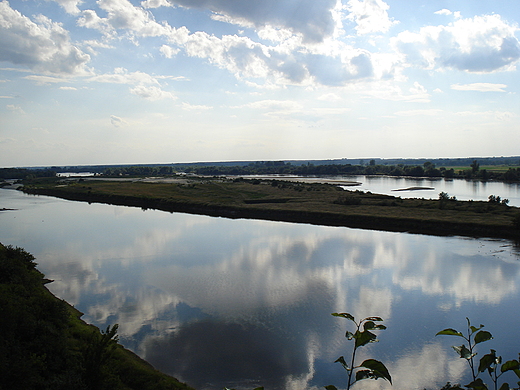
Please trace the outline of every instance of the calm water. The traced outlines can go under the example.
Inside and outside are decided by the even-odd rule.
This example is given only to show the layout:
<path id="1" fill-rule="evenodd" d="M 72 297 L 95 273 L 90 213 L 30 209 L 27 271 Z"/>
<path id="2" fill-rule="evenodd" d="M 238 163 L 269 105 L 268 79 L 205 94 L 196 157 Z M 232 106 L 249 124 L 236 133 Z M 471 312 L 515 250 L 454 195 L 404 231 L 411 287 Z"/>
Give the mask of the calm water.
<path id="1" fill-rule="evenodd" d="M 260 385 L 272 390 L 322 388 L 330 383 L 343 388 L 346 382 L 343 369 L 334 360 L 351 352 L 344 335 L 350 324 L 345 320 L 332 317 L 331 312 L 347 311 L 358 317 L 377 315 L 383 317 L 388 328 L 379 334 L 380 342 L 361 350 L 360 358 L 373 357 L 385 362 L 394 380 L 394 389 L 438 388 L 448 381 L 457 382 L 469 380 L 467 368 L 451 349 L 459 340 L 433 336 L 446 326 L 464 330 L 466 315 L 476 324 L 483 323 L 496 339 L 481 345 L 481 355 L 494 347 L 506 360 L 517 358 L 519 353 L 520 251 L 511 241 L 428 236 L 251 220 L 233 220 L 106 205 L 81 203 L 40 196 L 29 196 L 13 190 L 0 190 L 0 207 L 18 210 L 0 212 L 0 242 L 23 247 L 36 256 L 39 269 L 56 282 L 47 286 L 57 295 L 73 304 L 85 314 L 84 319 L 102 328 L 119 322 L 121 342 L 160 369 L 200 389 L 221 389 L 225 386 L 245 390 Z M 363 389 L 392 388 L 380 380 L 361 382 Z"/>
<path id="2" fill-rule="evenodd" d="M 488 200 L 489 195 L 494 195 L 509 199 L 509 205 L 520 206 L 520 184 L 516 183 L 486 182 L 466 180 L 424 179 L 417 179 L 386 177 L 356 176 L 353 179 L 362 183 L 361 186 L 354 188 L 375 193 L 381 193 L 406 198 L 413 197 L 431 199 L 438 199 L 439 192 L 447 192 L 450 196 L 454 196 L 460 200 Z M 392 190 L 409 188 L 415 186 L 430 187 L 434 190 L 398 191 Z"/>

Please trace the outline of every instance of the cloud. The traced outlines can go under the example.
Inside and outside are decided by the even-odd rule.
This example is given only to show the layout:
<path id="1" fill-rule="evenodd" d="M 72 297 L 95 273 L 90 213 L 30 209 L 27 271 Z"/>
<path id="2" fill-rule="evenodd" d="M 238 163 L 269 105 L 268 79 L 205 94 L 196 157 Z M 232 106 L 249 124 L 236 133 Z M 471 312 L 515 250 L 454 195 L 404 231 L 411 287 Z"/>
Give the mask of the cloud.
<path id="1" fill-rule="evenodd" d="M 250 108 L 263 110 L 276 111 L 298 111 L 303 108 L 301 104 L 295 101 L 271 100 L 262 100 L 235 107 L 232 108 Z"/>
<path id="2" fill-rule="evenodd" d="M 155 101 L 165 99 L 175 99 L 176 97 L 170 92 L 164 91 L 160 88 L 160 84 L 157 77 L 152 76 L 146 73 L 138 71 L 134 72 L 129 72 L 123 68 L 116 68 L 112 74 L 103 74 L 92 77 L 87 81 L 95 82 L 117 84 L 126 84 L 134 86 L 130 90 L 131 93 L 151 101 Z"/>
<path id="3" fill-rule="evenodd" d="M 184 102 L 182 104 L 182 109 L 188 111 L 198 110 L 196 111 L 204 110 L 210 110 L 214 108 L 212 106 L 200 105 L 194 105 Z"/>
<path id="4" fill-rule="evenodd" d="M 149 37 L 166 36 L 172 33 L 175 29 L 166 24 L 160 24 L 155 21 L 152 14 L 141 7 L 133 6 L 128 0 L 99 0 L 97 3 L 101 10 L 107 13 L 107 18 L 99 17 L 94 10 L 86 10 L 82 12 L 82 16 L 78 20 L 78 26 L 99 30 L 108 36 L 114 35 L 116 30 L 121 29 L 126 29 L 131 35 L 136 34 L 142 37 Z"/>
<path id="5" fill-rule="evenodd" d="M 124 68 L 116 68 L 112 74 L 104 74 L 95 76 L 90 78 L 89 81 L 98 82 L 120 84 L 137 84 L 158 85 L 159 83 L 156 78 L 146 73 L 138 71 L 134 72 L 129 72 Z"/>
<path id="6" fill-rule="evenodd" d="M 126 121 L 125 121 L 121 118 L 117 116 L 113 115 L 111 115 L 110 120 L 112 125 L 117 128 L 121 127 L 126 124 Z"/>
<path id="7" fill-rule="evenodd" d="M 441 10 L 434 12 L 434 14 L 443 15 L 452 15 L 452 11 L 451 11 L 447 9 L 441 9 Z"/>
<path id="8" fill-rule="evenodd" d="M 162 45 L 160 49 L 159 49 L 162 54 L 167 58 L 171 58 L 175 56 L 180 50 L 181 49 L 175 49 L 170 46 L 166 45 Z"/>
<path id="9" fill-rule="evenodd" d="M 519 28 L 503 21 L 499 15 L 485 15 L 467 19 L 460 19 L 446 26 L 429 26 L 421 28 L 418 33 L 406 31 L 399 34 L 392 42 L 396 50 L 402 54 L 405 60 L 410 65 L 430 69 L 441 69 L 450 68 L 468 72 L 485 73 L 512 69 L 514 65 L 520 58 L 520 44 L 515 35 Z"/>
<path id="10" fill-rule="evenodd" d="M 169 7 L 173 6 L 166 0 L 145 0 L 147 1 L 142 1 L 141 4 L 144 8 L 158 8 L 163 6 L 165 7 Z"/>
<path id="11" fill-rule="evenodd" d="M 451 85 L 451 89 L 455 90 L 464 91 L 470 91 L 491 92 L 507 92 L 503 89 L 508 86 L 504 84 L 482 83 L 473 83 L 471 84 L 455 84 Z"/>
<path id="12" fill-rule="evenodd" d="M 151 86 L 139 85 L 130 89 L 131 93 L 147 100 L 154 101 L 165 99 L 173 99 L 177 98 L 171 93 L 166 91 L 161 90 L 158 86 Z"/>
<path id="13" fill-rule="evenodd" d="M 334 93 L 327 93 L 318 97 L 318 100 L 332 102 L 336 102 L 341 100 L 341 97 Z"/>
<path id="14" fill-rule="evenodd" d="M 219 0 L 169 0 L 173 4 L 188 8 L 209 9 L 218 17 L 225 17 L 226 22 L 232 22 L 241 26 L 253 27 L 259 30 L 268 27 L 287 29 L 296 34 L 302 34 L 304 42 L 322 42 L 325 38 L 333 35 L 336 27 L 335 15 L 337 0 L 285 0 L 241 1 Z"/>
<path id="15" fill-rule="evenodd" d="M 78 22 L 81 26 L 98 29 L 108 37 L 114 38 L 118 30 L 124 30 L 129 38 L 140 37 L 160 36 L 165 38 L 169 44 L 160 46 L 159 52 L 169 59 L 182 50 L 189 56 L 204 59 L 213 65 L 230 72 L 238 78 L 245 79 L 260 79 L 271 85 L 313 85 L 311 84 L 339 86 L 359 80 L 390 75 L 394 66 L 384 61 L 376 68 L 373 62 L 374 58 L 370 52 L 354 48 L 339 41 L 328 38 L 326 45 L 304 45 L 305 36 L 294 34 L 295 29 L 280 22 L 281 28 L 266 24 L 258 33 L 260 37 L 274 41 L 277 45 L 268 45 L 254 41 L 251 37 L 232 35 L 215 36 L 203 31 L 190 32 L 186 27 L 174 28 L 165 23 L 157 23 L 150 12 L 141 7 L 136 7 L 126 0 L 99 0 L 99 6 L 108 13 L 106 18 L 101 18 L 92 10 L 84 11 Z M 191 1 L 185 4 L 183 0 L 174 4 L 188 7 L 218 9 L 233 9 L 241 5 L 244 9 L 234 11 L 229 14 L 241 13 L 248 14 L 259 7 L 265 7 L 266 3 L 250 2 L 227 2 L 223 0 Z M 293 0 L 278 3 L 277 8 L 291 7 Z M 267 20 L 276 10 L 265 10 L 266 15 L 259 17 Z M 328 1 L 314 2 L 315 6 L 323 7 Z M 302 4 L 299 12 L 303 12 L 305 17 L 310 17 Z"/>
<path id="16" fill-rule="evenodd" d="M 64 8 L 67 13 L 75 15 L 80 13 L 78 6 L 80 4 L 84 1 L 81 0 L 53 0 L 57 3 L 62 7 Z"/>
<path id="17" fill-rule="evenodd" d="M 357 25 L 355 28 L 359 35 L 381 32 L 387 32 L 391 26 L 398 23 L 389 18 L 388 13 L 389 6 L 383 0 L 349 0 L 347 7 L 347 9 L 350 13 L 348 19 L 355 21 Z"/>
<path id="18" fill-rule="evenodd" d="M 21 65 L 40 72 L 66 75 L 81 74 L 86 73 L 85 66 L 90 60 L 90 56 L 84 53 L 71 43 L 68 32 L 58 23 L 53 22 L 43 15 L 35 16 L 35 22 L 10 7 L 8 1 L 0 1 L 0 61 L 6 61 L 17 65 Z"/>
<path id="19" fill-rule="evenodd" d="M 422 109 L 417 110 L 408 110 L 396 112 L 395 115 L 400 116 L 410 117 L 411 116 L 434 116 L 439 114 L 443 112 L 443 110 L 437 109 Z"/>
<path id="20" fill-rule="evenodd" d="M 7 105 L 6 107 L 8 111 L 19 114 L 25 114 L 25 113 L 21 107 L 22 106 L 12 105 Z"/>
<path id="21" fill-rule="evenodd" d="M 31 75 L 23 77 L 23 79 L 30 80 L 35 82 L 39 85 L 50 85 L 50 84 L 67 82 L 70 80 L 66 79 L 68 78 L 37 75 Z"/>

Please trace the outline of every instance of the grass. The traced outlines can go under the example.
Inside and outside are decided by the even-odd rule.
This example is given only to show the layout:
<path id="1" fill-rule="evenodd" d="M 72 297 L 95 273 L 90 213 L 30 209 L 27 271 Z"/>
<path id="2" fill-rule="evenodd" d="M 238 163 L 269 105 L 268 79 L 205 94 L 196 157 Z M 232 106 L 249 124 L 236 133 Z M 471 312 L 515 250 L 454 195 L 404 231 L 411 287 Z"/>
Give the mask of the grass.
<path id="1" fill-rule="evenodd" d="M 502 165 L 480 165 L 478 170 L 486 170 L 489 172 L 505 173 L 506 172 L 511 168 L 516 169 L 516 168 L 520 168 L 520 166 Z M 472 170 L 472 168 L 468 166 L 447 166 L 443 168 L 446 168 L 447 170 L 452 169 L 456 172 L 461 171 L 467 171 Z"/>
<path id="2" fill-rule="evenodd" d="M 181 182 L 163 183 L 154 183 L 139 181 L 110 181 L 92 180 L 62 184 L 52 180 L 25 187 L 26 192 L 46 194 L 71 199 L 120 204 L 171 211 L 181 211 L 212 215 L 252 218 L 369 228 L 381 230 L 406 231 L 434 234 L 453 234 L 513 238 L 520 237 L 520 232 L 512 223 L 520 214 L 519 208 L 489 202 L 473 201 L 407 199 L 358 191 L 345 191 L 334 185 L 315 183 L 299 183 L 280 180 L 247 180 L 241 179 L 229 180 L 218 178 L 195 178 Z"/>

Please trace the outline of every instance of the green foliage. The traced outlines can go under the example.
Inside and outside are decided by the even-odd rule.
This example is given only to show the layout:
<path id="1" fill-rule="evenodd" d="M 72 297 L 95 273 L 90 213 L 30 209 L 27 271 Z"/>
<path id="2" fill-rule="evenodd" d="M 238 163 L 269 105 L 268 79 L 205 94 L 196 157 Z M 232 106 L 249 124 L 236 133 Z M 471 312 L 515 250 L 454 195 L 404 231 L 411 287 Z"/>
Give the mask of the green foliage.
<path id="1" fill-rule="evenodd" d="M 386 367 L 382 362 L 374 359 L 368 359 L 356 366 L 355 359 L 357 349 L 370 343 L 377 342 L 377 336 L 371 331 L 387 329 L 385 325 L 379 323 L 384 320 L 379 317 L 368 317 L 363 319 L 358 323 L 350 313 L 332 313 L 333 316 L 343 318 L 353 322 L 356 326 L 355 332 L 347 331 L 345 336 L 349 341 L 354 340 L 354 345 L 351 358 L 350 365 L 345 361 L 343 355 L 335 361 L 341 364 L 348 374 L 347 390 L 358 381 L 365 379 L 377 379 L 381 378 L 387 380 L 392 383 L 391 376 Z M 332 384 L 325 387 L 328 390 L 338 390 Z"/>
<path id="2" fill-rule="evenodd" d="M 465 343 L 459 346 L 451 347 L 456 351 L 460 358 L 466 359 L 471 369 L 473 381 L 464 386 L 468 389 L 479 390 L 488 390 L 489 388 L 479 376 L 482 373 L 487 372 L 493 383 L 492 389 L 497 390 L 510 390 L 509 384 L 505 382 L 498 388 L 499 378 L 505 373 L 512 370 L 520 380 L 520 365 L 519 360 L 511 360 L 502 364 L 502 357 L 496 355 L 496 351 L 491 348 L 489 353 L 481 357 L 477 368 L 475 358 L 477 356 L 476 347 L 479 344 L 491 340 L 493 337 L 491 333 L 482 329 L 484 325 L 477 327 L 471 325 L 470 321 L 467 317 L 467 335 L 454 329 L 450 328 L 444 329 L 435 335 L 443 335 L 459 337 L 463 339 Z M 520 386 L 520 381 L 517 385 Z"/>
<path id="3" fill-rule="evenodd" d="M 34 257 L 22 249 L 9 246 L 5 247 L 0 244 L 0 309 L 2 313 L 0 317 L 0 389 L 30 388 L 47 389 L 64 389 L 75 387 L 82 380 L 77 373 L 78 361 L 67 347 L 67 333 L 68 311 L 65 303 L 52 296 L 43 286 L 45 281 L 42 274 L 35 269 Z"/>
<path id="4" fill-rule="evenodd" d="M 0 245 L 0 390 L 22 389 L 55 390 L 123 389 L 160 390 L 189 389 L 189 387 L 166 375 L 159 372 L 130 352 L 122 348 L 117 342 L 117 324 L 101 332 L 96 328 L 83 322 L 79 318 L 81 314 L 65 302 L 56 298 L 43 285 L 49 281 L 36 268 L 36 264 L 32 255 L 22 249 Z"/>

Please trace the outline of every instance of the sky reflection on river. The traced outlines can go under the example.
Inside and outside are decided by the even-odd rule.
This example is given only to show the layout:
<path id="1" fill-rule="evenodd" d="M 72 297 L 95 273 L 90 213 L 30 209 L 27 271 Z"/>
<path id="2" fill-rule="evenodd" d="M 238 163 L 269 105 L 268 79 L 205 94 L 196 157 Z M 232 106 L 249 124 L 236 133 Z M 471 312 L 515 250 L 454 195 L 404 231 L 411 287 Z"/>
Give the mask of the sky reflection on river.
<path id="1" fill-rule="evenodd" d="M 464 328 L 466 315 L 476 323 L 483 323 L 496 337 L 483 348 L 495 348 L 507 359 L 516 358 L 520 348 L 517 342 L 511 343 L 508 337 L 517 333 L 520 276 L 520 255 L 510 241 L 439 237 L 249 220 L 234 220 L 103 205 L 72 202 L 43 197 L 31 197 L 13 191 L 1 190 L 2 207 L 11 207 L 19 210 L 0 213 L 0 242 L 23 247 L 35 255 L 40 269 L 55 282 L 48 286 L 57 295 L 73 304 L 85 313 L 84 319 L 102 328 L 119 322 L 121 341 L 157 367 L 200 389 L 250 388 L 260 385 L 272 390 L 322 388 L 326 384 L 345 385 L 344 370 L 333 360 L 350 351 L 344 335 L 349 323 L 329 314 L 338 311 L 348 311 L 358 317 L 378 314 L 389 328 L 380 334 L 381 342 L 364 349 L 359 357 L 376 357 L 387 364 L 397 389 L 438 388 L 448 381 L 457 382 L 467 380 L 466 367 L 448 346 L 455 341 L 433 335 L 445 327 Z M 384 381 L 364 381 L 363 389 L 389 388 Z"/>

